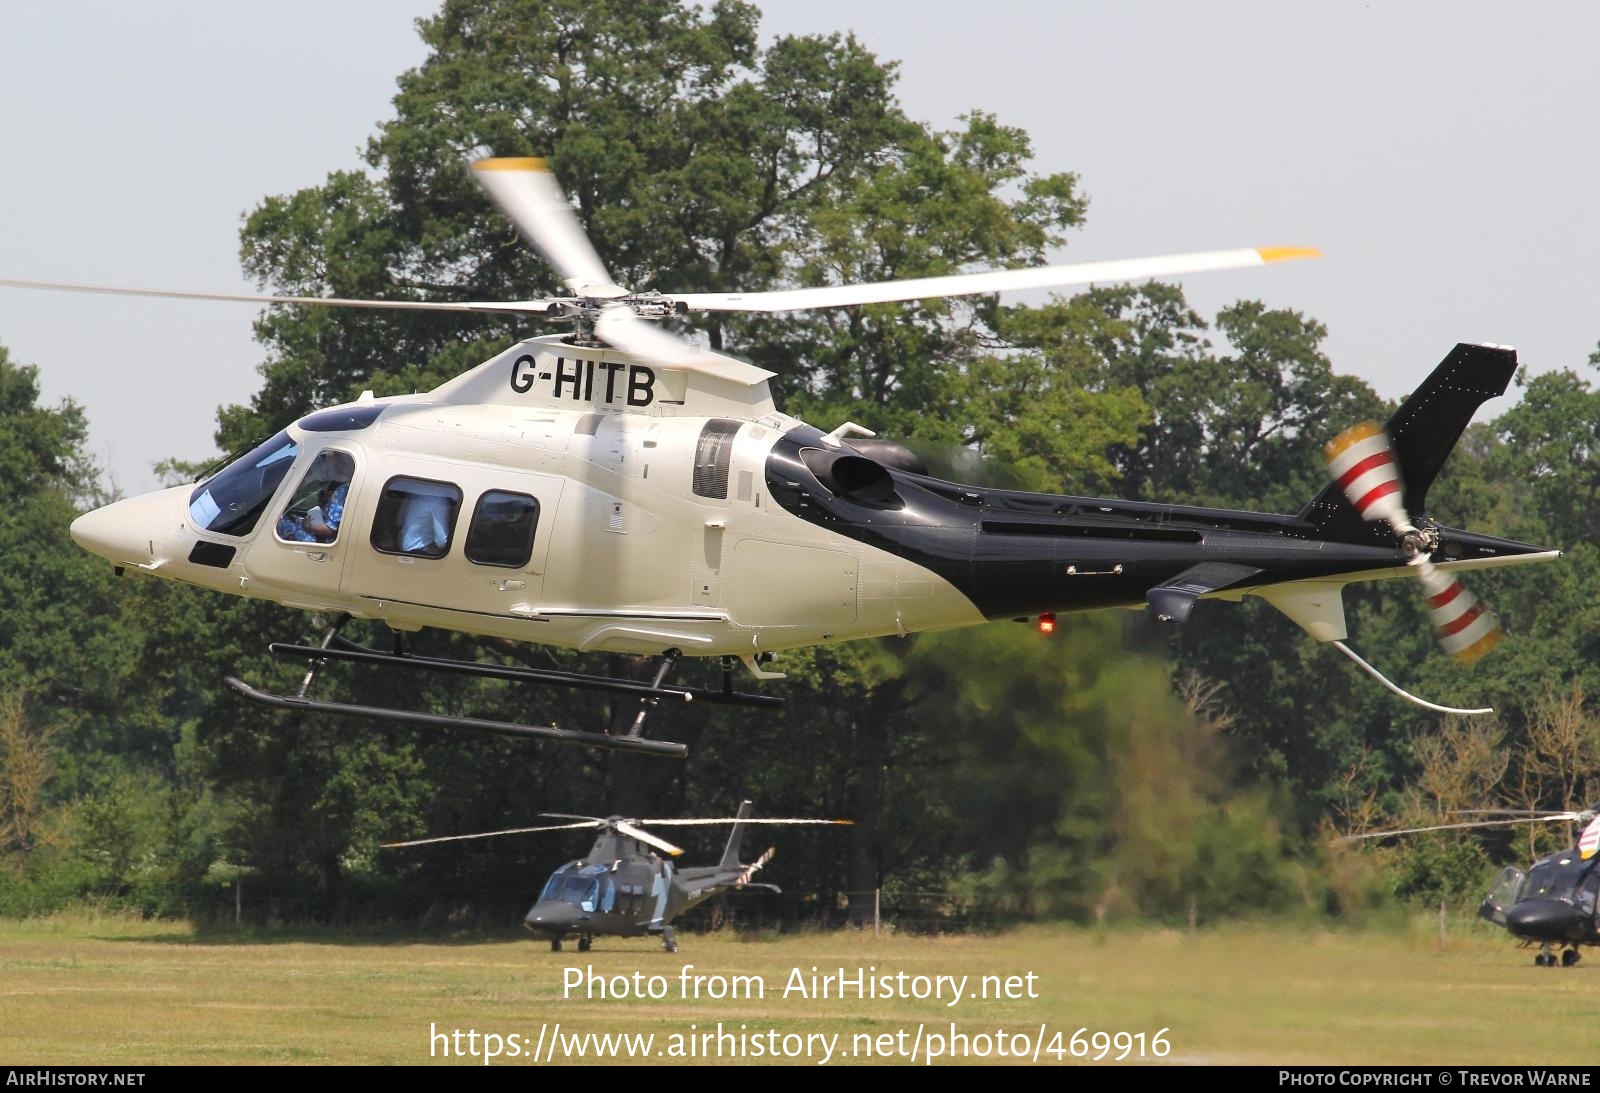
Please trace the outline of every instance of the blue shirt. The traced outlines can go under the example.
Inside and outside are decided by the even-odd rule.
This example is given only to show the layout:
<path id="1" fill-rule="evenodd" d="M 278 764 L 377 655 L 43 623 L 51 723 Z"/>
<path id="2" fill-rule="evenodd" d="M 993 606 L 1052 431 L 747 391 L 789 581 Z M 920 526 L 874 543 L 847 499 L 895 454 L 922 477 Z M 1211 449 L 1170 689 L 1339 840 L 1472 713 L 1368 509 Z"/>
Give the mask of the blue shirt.
<path id="1" fill-rule="evenodd" d="M 286 513 L 278 520 L 277 531 L 280 538 L 291 541 L 319 543 L 324 541 L 315 534 L 305 528 L 303 519 L 297 519 Z M 348 490 L 348 483 L 342 483 L 334 489 L 326 506 L 323 521 L 337 533 L 342 517 Z"/>

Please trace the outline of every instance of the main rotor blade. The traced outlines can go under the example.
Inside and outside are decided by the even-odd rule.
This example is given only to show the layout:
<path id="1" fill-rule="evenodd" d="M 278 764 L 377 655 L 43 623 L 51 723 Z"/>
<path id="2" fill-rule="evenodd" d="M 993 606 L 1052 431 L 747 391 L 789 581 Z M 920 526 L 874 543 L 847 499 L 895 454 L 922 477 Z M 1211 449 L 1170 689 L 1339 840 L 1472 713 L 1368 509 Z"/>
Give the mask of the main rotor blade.
<path id="1" fill-rule="evenodd" d="M 576 296 L 603 299 L 626 296 L 628 291 L 614 284 L 543 158 L 484 158 L 470 164 L 476 178 L 510 220 L 556 270 Z"/>
<path id="2" fill-rule="evenodd" d="M 772 312 L 984 294 L 1031 289 L 1067 287 L 1095 283 L 1117 283 L 1193 273 L 1260 266 L 1284 260 L 1322 257 L 1316 248 L 1268 247 L 1225 250 L 931 277 L 896 281 L 759 292 L 662 294 L 692 311 Z"/>
<path id="3" fill-rule="evenodd" d="M 641 820 L 637 822 L 657 826 L 726 825 L 735 823 L 773 825 L 853 825 L 853 820 L 841 819 L 775 818 L 732 818 L 651 819 Z"/>
<path id="4" fill-rule="evenodd" d="M 76 292 L 96 294 L 259 304 L 295 304 L 313 306 L 389 310 L 415 310 L 465 312 L 500 312 L 544 314 L 559 306 L 559 301 L 551 299 L 516 301 L 462 301 L 458 302 L 360 299 L 327 297 L 213 293 L 141 288 L 82 283 L 11 279 L 0 279 L 0 287 Z"/>
<path id="5" fill-rule="evenodd" d="M 771 378 L 776 374 L 731 357 L 701 349 L 639 317 L 629 306 L 619 304 L 602 310 L 595 324 L 595 333 L 602 341 L 644 362 L 668 368 L 686 368 L 748 386 Z"/>
<path id="6" fill-rule="evenodd" d="M 1575 816 L 1565 815 L 1525 817 L 1509 819 L 1466 822 L 1400 829 L 1356 835 L 1343 836 L 1337 841 L 1355 841 L 1434 831 L 1508 825 L 1526 823 L 1554 822 L 1565 819 L 1575 819 Z"/>
<path id="7" fill-rule="evenodd" d="M 619 820 L 612 823 L 614 830 L 660 850 L 672 856 L 678 856 L 684 853 L 682 849 L 641 829 L 628 821 Z"/>
<path id="8" fill-rule="evenodd" d="M 589 822 L 547 826 L 532 827 L 422 839 L 380 844 L 380 848 L 400 848 L 431 844 L 528 833 L 602 827 L 604 822 Z"/>

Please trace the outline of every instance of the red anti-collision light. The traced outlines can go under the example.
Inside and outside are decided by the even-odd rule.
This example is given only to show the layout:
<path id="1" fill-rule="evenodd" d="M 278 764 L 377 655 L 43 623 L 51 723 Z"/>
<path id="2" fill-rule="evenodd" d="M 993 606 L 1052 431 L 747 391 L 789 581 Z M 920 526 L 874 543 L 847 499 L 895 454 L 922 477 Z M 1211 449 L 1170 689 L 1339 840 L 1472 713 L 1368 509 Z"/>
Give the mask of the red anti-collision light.
<path id="1" fill-rule="evenodd" d="M 1053 634 L 1056 627 L 1056 617 L 1054 613 L 1046 612 L 1038 616 L 1037 623 L 1037 629 L 1042 634 Z"/>

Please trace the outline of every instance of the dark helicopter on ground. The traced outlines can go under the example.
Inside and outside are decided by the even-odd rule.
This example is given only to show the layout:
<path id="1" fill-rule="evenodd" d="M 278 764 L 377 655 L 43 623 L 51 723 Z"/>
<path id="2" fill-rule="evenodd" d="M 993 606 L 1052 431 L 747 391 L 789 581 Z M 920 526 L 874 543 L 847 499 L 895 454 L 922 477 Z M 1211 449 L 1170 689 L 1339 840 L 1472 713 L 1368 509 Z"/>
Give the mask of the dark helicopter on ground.
<path id="1" fill-rule="evenodd" d="M 528 929 L 548 935 L 552 951 L 560 952 L 565 936 L 576 935 L 580 952 L 589 951 L 595 936 L 639 937 L 659 935 L 667 952 L 677 952 L 676 933 L 670 922 L 681 914 L 724 891 L 757 888 L 778 892 L 777 885 L 753 882 L 751 878 L 773 858 L 776 849 L 771 847 L 751 864 L 740 863 L 741 845 L 748 825 L 848 825 L 852 821 L 796 818 L 751 818 L 751 801 L 745 800 L 734 818 L 632 819 L 616 816 L 605 818 L 556 813 L 539 814 L 544 818 L 573 821 L 566 823 L 384 844 L 387 849 L 536 832 L 595 829 L 601 831 L 586 857 L 564 863 L 549 878 L 523 922 Z M 671 860 L 685 851 L 639 826 L 700 826 L 730 824 L 734 825 L 720 861 L 714 866 L 679 868 Z"/>
<path id="2" fill-rule="evenodd" d="M 1479 917 L 1503 927 L 1526 946 L 1539 944 L 1535 965 L 1572 967 L 1581 960 L 1581 945 L 1600 945 L 1600 842 L 1600 805 L 1580 811 L 1549 811 L 1504 809 L 1476 810 L 1461 813 L 1504 817 L 1357 835 L 1350 839 L 1368 839 L 1430 831 L 1547 822 L 1583 823 L 1587 825 L 1575 845 L 1538 859 L 1525 871 L 1513 865 L 1502 870 L 1478 909 Z"/>

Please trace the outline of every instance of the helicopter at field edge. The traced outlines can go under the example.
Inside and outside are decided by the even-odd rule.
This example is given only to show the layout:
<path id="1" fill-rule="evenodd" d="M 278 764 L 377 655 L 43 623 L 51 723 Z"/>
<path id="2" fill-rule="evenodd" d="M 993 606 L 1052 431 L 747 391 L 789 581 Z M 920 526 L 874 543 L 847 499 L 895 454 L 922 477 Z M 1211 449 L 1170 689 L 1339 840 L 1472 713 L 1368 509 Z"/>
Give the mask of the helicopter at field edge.
<path id="1" fill-rule="evenodd" d="M 1481 712 L 1425 703 L 1395 686 L 1346 646 L 1342 588 L 1351 581 L 1418 576 L 1446 651 L 1468 661 L 1491 649 L 1501 633 L 1494 616 L 1461 585 L 1456 572 L 1554 559 L 1559 551 L 1438 525 L 1424 515 L 1427 489 L 1479 404 L 1504 392 L 1517 363 L 1510 347 L 1459 344 L 1383 427 L 1370 423 L 1338 437 L 1328 454 L 1334 481 L 1293 516 L 980 488 L 930 477 L 912 452 L 847 421 L 826 432 L 777 411 L 767 384 L 773 373 L 684 341 L 650 322 L 695 311 L 780 311 L 1082 284 L 1250 266 L 1315 254 L 1299 248 L 1257 248 L 868 284 L 743 293 L 635 293 L 613 283 L 542 160 L 488 159 L 471 165 L 492 198 L 562 275 L 571 296 L 515 302 L 384 301 L 191 293 L 8 281 L 3 285 L 305 305 L 524 313 L 572 321 L 574 332 L 527 339 L 428 393 L 354 402 L 308 415 L 197 483 L 127 499 L 83 515 L 72 526 L 73 539 L 115 566 L 336 616 L 319 645 L 271 644 L 271 651 L 309 664 L 298 694 L 270 694 L 231 676 L 227 683 L 246 699 L 278 708 L 519 735 L 680 757 L 684 746 L 643 736 L 644 716 L 660 701 L 773 706 L 781 699 L 734 689 L 736 664 L 767 680 L 775 654 L 799 646 L 1020 619 L 1051 630 L 1057 611 L 1150 607 L 1163 620 L 1186 621 L 1197 599 L 1259 596 L 1408 700 L 1445 712 Z M 640 698 L 640 713 L 626 732 L 588 732 L 318 700 L 310 689 L 330 661 L 602 690 Z M 412 655 L 402 636 L 425 626 L 556 646 L 660 657 L 653 682 Z M 718 658 L 722 687 L 678 687 L 666 678 L 681 657 Z M 350 618 L 381 619 L 395 636 L 388 650 L 358 644 L 339 633 Z"/>
<path id="2" fill-rule="evenodd" d="M 1551 811 L 1508 809 L 1463 810 L 1456 815 L 1494 815 L 1510 818 L 1468 821 L 1348 836 L 1347 841 L 1387 838 L 1406 834 L 1521 824 L 1566 822 L 1586 825 L 1575 845 L 1537 859 L 1525 870 L 1509 865 L 1500 872 L 1477 910 L 1480 917 L 1504 928 L 1525 946 L 1538 944 L 1535 965 L 1572 967 L 1581 960 L 1581 946 L 1600 944 L 1600 806 L 1577 811 Z"/>
<path id="3" fill-rule="evenodd" d="M 724 891 L 757 888 L 778 892 L 777 886 L 750 879 L 774 858 L 776 848 L 770 848 L 750 864 L 740 863 L 740 851 L 748 825 L 849 825 L 852 821 L 792 818 L 751 818 L 752 802 L 744 800 L 733 818 L 639 819 L 590 817 L 559 813 L 541 813 L 541 817 L 576 822 L 382 844 L 391 849 L 530 833 L 599 828 L 600 833 L 587 856 L 566 863 L 553 872 L 523 921 L 527 929 L 548 935 L 552 952 L 561 952 L 566 936 L 576 936 L 579 952 L 589 951 L 596 936 L 636 937 L 659 936 L 666 952 L 678 951 L 673 919 Z M 684 851 L 641 827 L 722 825 L 734 824 L 720 861 L 714 866 L 679 868 L 672 860 Z"/>

